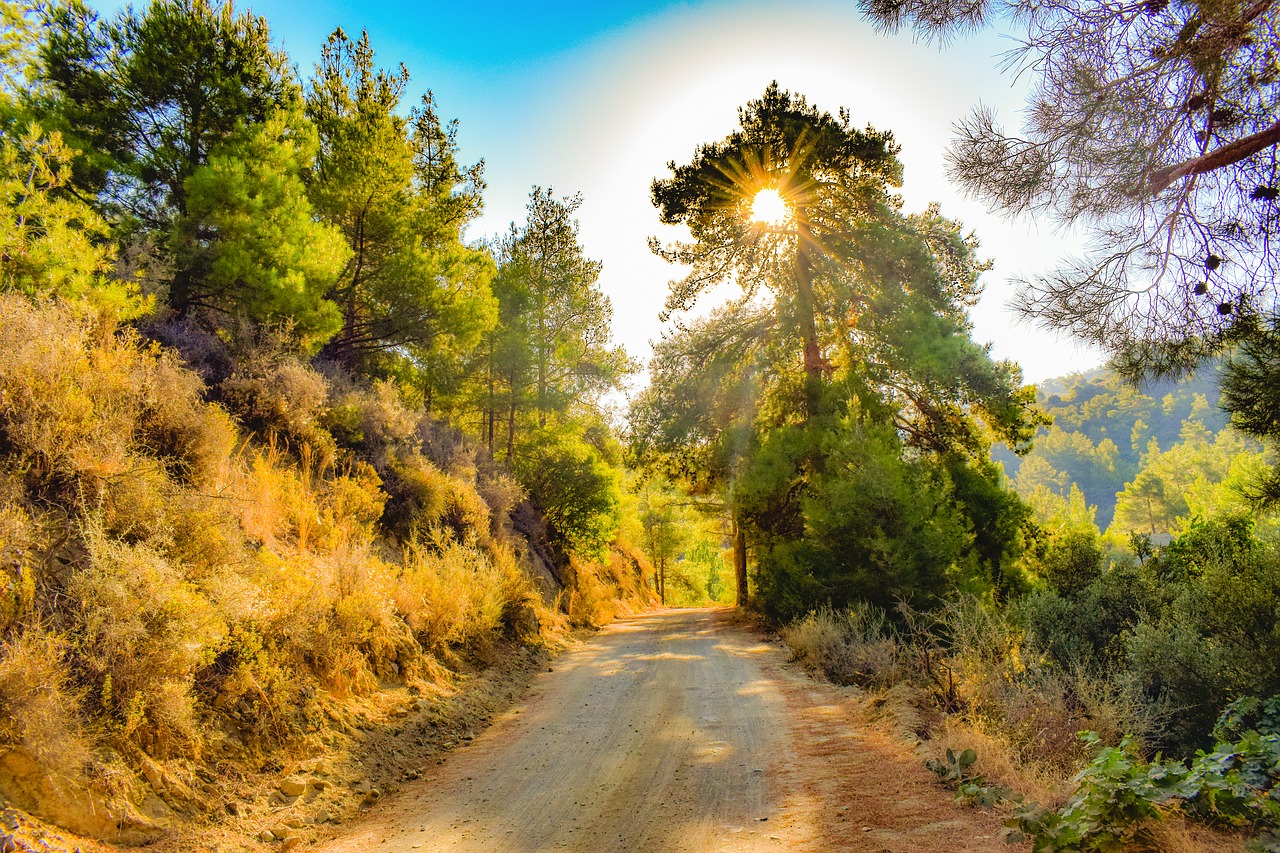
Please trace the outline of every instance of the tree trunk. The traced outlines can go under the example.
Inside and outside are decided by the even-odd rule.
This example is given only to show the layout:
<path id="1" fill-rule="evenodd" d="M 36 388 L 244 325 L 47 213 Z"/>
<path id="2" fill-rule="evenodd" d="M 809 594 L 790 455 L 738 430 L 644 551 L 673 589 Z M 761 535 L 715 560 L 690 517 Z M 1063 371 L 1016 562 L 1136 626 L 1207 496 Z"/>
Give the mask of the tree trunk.
<path id="1" fill-rule="evenodd" d="M 813 239 L 806 225 L 802 221 L 797 227 L 797 246 L 796 269 L 797 303 L 802 334 L 806 392 L 806 415 L 810 418 L 817 414 L 821 395 L 823 375 L 823 361 L 817 337 L 814 299 L 812 285 L 814 267 L 812 255 Z M 797 218 L 802 217 L 802 212 L 797 210 Z"/>
<path id="2" fill-rule="evenodd" d="M 509 466 L 513 465 L 514 453 L 514 441 L 516 410 L 516 406 L 513 400 L 509 408 L 506 463 Z"/>
<path id="3" fill-rule="evenodd" d="M 659 582 L 659 592 L 660 602 L 664 607 L 666 603 L 665 594 L 665 559 L 659 559 L 659 566 L 658 576 Z"/>
<path id="4" fill-rule="evenodd" d="M 748 602 L 748 588 L 746 542 L 745 532 L 735 515 L 732 523 L 733 547 L 733 552 L 737 593 L 737 607 L 745 608 Z"/>
<path id="5" fill-rule="evenodd" d="M 491 457 L 494 451 L 495 431 L 495 408 L 496 404 L 495 393 L 494 358 L 494 345 L 490 340 L 488 366 L 488 396 L 487 419 L 487 448 Z"/>

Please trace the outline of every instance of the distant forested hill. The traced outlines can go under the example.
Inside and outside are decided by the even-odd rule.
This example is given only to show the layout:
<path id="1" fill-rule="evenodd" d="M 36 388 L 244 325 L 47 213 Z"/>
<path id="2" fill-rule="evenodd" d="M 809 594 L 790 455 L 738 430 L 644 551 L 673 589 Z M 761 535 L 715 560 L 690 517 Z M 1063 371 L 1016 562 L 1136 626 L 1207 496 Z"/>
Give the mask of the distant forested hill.
<path id="1" fill-rule="evenodd" d="M 1038 385 L 1038 401 L 1052 419 L 1052 425 L 1042 429 L 1030 454 L 1022 460 L 1000 446 L 995 453 L 1020 492 L 1027 496 L 1039 485 L 1065 497 L 1075 482 L 1088 504 L 1097 506 L 1096 522 L 1101 529 L 1109 528 L 1116 513 L 1117 497 L 1142 471 L 1174 448 L 1192 441 L 1223 457 L 1221 468 L 1229 468 L 1232 453 L 1260 450 L 1233 432 L 1219 440 L 1229 418 L 1218 405 L 1221 365 L 1214 363 L 1185 379 L 1151 381 L 1136 387 L 1127 383 L 1107 367 L 1046 381 Z M 1161 494 L 1161 500 L 1177 502 L 1179 495 Z M 1161 492 L 1174 492 L 1162 482 Z M 1143 487 L 1148 476 L 1136 485 Z M 1151 526 L 1160 527 L 1158 519 Z"/>

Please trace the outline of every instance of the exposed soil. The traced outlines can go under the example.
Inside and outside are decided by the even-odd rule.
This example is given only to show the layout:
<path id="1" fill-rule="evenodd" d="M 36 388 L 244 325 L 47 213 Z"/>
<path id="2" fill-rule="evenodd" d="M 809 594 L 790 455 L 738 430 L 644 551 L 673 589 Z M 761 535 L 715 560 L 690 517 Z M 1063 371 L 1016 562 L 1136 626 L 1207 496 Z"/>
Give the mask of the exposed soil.
<path id="1" fill-rule="evenodd" d="M 423 851 L 494 851 L 498 853 L 545 851 L 845 851 L 891 853 L 926 850 L 992 853 L 1009 849 L 998 836 L 1000 816 L 954 805 L 907 742 L 868 723 L 867 710 L 854 692 L 816 682 L 787 661 L 785 649 L 734 623 L 727 610 L 664 611 L 615 623 L 535 677 L 525 701 L 505 712 L 475 741 L 452 752 L 428 779 L 407 785 L 320 849 L 327 853 Z"/>

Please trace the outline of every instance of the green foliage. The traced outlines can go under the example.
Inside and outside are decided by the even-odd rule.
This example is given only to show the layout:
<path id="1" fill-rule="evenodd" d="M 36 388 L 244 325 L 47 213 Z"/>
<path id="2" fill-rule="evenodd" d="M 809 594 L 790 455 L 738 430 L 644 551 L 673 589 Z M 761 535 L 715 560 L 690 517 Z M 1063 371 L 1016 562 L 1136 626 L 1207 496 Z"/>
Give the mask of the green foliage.
<path id="1" fill-rule="evenodd" d="M 208 0 L 160 0 L 104 23 L 77 0 L 47 8 L 47 39 L 42 47 L 41 81 L 48 93 L 34 106 L 82 152 L 72 162 L 78 197 L 90 197 L 116 227 L 114 238 L 135 247 L 152 246 L 155 286 L 178 313 L 226 335 L 236 326 L 228 318 L 266 325 L 293 324 L 304 347 L 312 351 L 336 330 L 336 310 L 322 299 L 345 258 L 335 234 L 315 222 L 301 178 L 315 152 L 314 132 L 299 113 L 300 92 L 285 56 L 272 47 L 266 20 Z"/>
<path id="2" fill-rule="evenodd" d="M 339 331 L 325 353 L 349 368 L 398 373 L 422 390 L 427 405 L 446 403 L 459 395 L 459 385 L 473 368 L 472 352 L 496 319 L 496 305 L 489 287 L 495 271 L 489 254 L 462 244 L 462 231 L 481 209 L 482 164 L 466 167 L 457 164 L 456 124 L 442 125 L 431 93 L 405 118 L 398 111 L 409 74 L 374 69 L 374 54 L 366 33 L 354 42 L 339 28 L 327 40 L 306 97 L 306 111 L 318 130 L 320 149 L 308 191 L 321 217 L 341 232 L 348 247 L 344 265 L 326 291 L 342 314 Z"/>
<path id="3" fill-rule="evenodd" d="M 207 0 L 159 0 L 105 23 L 78 0 L 50 6 L 48 40 L 43 47 L 43 74 L 55 97 L 49 111 L 87 154 L 78 174 L 92 190 L 101 189 L 110 173 L 121 186 L 107 206 L 119 205 L 146 227 L 164 231 L 175 217 L 187 214 L 185 182 L 207 159 L 212 151 L 245 127 L 263 122 L 276 110 L 296 103 L 299 93 L 285 56 L 272 47 L 266 20 L 248 13 L 238 14 L 231 3 L 212 3 Z M 178 269 L 171 298 L 179 308 L 185 307 L 186 285 L 197 283 Z"/>
<path id="4" fill-rule="evenodd" d="M 1250 538 L 1248 521 L 1199 522 L 1147 564 L 1159 582 L 1164 601 L 1160 612 L 1136 627 L 1127 645 L 1130 670 L 1150 696 L 1163 696 L 1180 711 L 1170 725 L 1169 741 L 1185 751 L 1205 744 L 1217 710 L 1225 700 L 1243 695 L 1280 693 L 1280 630 L 1274 617 L 1280 604 L 1280 562 L 1273 548 L 1260 545 Z"/>
<path id="5" fill-rule="evenodd" d="M 572 551 L 588 557 L 602 558 L 619 527 L 620 475 L 578 431 L 568 428 L 548 429 L 533 431 L 517 449 L 515 472 L 533 502 L 543 514 L 550 530 Z"/>
<path id="6" fill-rule="evenodd" d="M 317 223 L 301 177 L 318 150 L 315 132 L 298 111 L 272 113 L 262 124 L 241 128 L 213 149 L 204 165 L 197 167 L 185 181 L 186 212 L 175 224 L 171 248 L 179 266 L 192 272 L 200 283 L 186 290 L 187 305 L 213 308 L 230 315 L 239 314 L 261 325 L 289 324 L 303 352 L 314 352 L 338 330 L 341 321 L 338 306 L 325 298 L 352 253 L 335 228 Z"/>
<path id="7" fill-rule="evenodd" d="M 1222 405 L 1231 415 L 1232 425 L 1243 432 L 1266 442 L 1274 448 L 1280 437 L 1280 397 L 1275 390 L 1280 384 L 1280 328 L 1273 325 L 1257 329 L 1242 343 L 1238 352 L 1228 360 L 1222 384 Z M 1267 471 L 1258 472 L 1253 482 L 1248 484 L 1251 497 L 1264 506 L 1274 508 L 1280 501 L 1280 473 L 1274 467 Z"/>
<path id="8" fill-rule="evenodd" d="M 1177 762 L 1143 762 L 1133 742 L 1126 738 L 1118 746 L 1101 748 L 1092 762 L 1076 779 L 1077 789 L 1063 808 L 1055 812 L 1033 803 L 1022 807 L 1008 823 L 1006 839 L 1014 844 L 1030 840 L 1034 851 L 1081 851 L 1085 853 L 1103 853 L 1120 850 L 1139 832 L 1141 823 L 1159 817 L 1159 807 L 1181 796 L 1185 790 L 1182 784 L 1186 776 L 1186 767 Z M 1085 732 L 1080 736 L 1086 744 L 1097 745 L 1097 733 Z"/>
<path id="9" fill-rule="evenodd" d="M 974 778 L 976 774 L 970 770 L 977 760 L 977 753 L 972 749 L 965 749 L 958 756 L 949 747 L 945 753 L 945 761 L 933 757 L 926 762 L 926 766 L 945 783 L 953 783 L 957 784 Z"/>
<path id="10" fill-rule="evenodd" d="M 698 496 L 724 489 L 754 442 L 753 425 L 765 383 L 763 376 L 780 359 L 771 316 L 745 303 L 733 303 L 712 312 L 708 318 L 683 324 L 678 332 L 666 334 L 655 346 L 649 369 L 651 383 L 635 397 L 629 414 L 631 453 L 641 464 L 665 474 Z"/>
<path id="11" fill-rule="evenodd" d="M 661 489 L 657 483 L 650 483 L 641 493 L 638 506 L 638 519 L 643 531 L 643 547 L 655 567 L 657 591 L 660 601 L 664 604 L 668 603 L 666 585 L 669 567 L 674 570 L 674 564 L 689 536 L 689 530 L 675 504 L 677 497 L 671 489 Z"/>
<path id="12" fill-rule="evenodd" d="M 1112 669 L 1123 672 L 1128 641 L 1138 623 L 1160 612 L 1161 606 L 1157 581 L 1150 572 L 1131 562 L 1115 562 L 1083 588 L 1062 593 L 1045 591 L 1028 596 L 1016 605 L 1025 624 L 1030 645 L 1056 667 L 1069 672 L 1081 666 Z"/>
<path id="13" fill-rule="evenodd" d="M 1007 823 L 1007 838 L 1012 844 L 1031 840 L 1034 851 L 1114 851 L 1143 834 L 1144 823 L 1160 819 L 1163 809 L 1176 804 L 1197 820 L 1265 832 L 1250 848 L 1269 851 L 1275 840 L 1273 833 L 1280 825 L 1280 801 L 1276 796 L 1280 779 L 1280 698 L 1263 701 L 1245 696 L 1226 707 L 1213 730 L 1217 742 L 1211 751 L 1199 751 L 1189 764 L 1176 761 L 1142 761 L 1133 742 L 1126 737 L 1117 747 L 1101 747 L 1090 764 L 1076 778 L 1077 789 L 1062 808 L 1054 812 L 1036 804 L 1025 805 Z M 1097 747 L 1099 739 L 1095 732 L 1081 732 L 1082 742 Z"/>
<path id="14" fill-rule="evenodd" d="M 983 776 L 972 769 L 978 758 L 974 749 L 966 749 L 958 754 L 948 747 L 943 758 L 931 758 L 926 760 L 926 767 L 934 773 L 944 785 L 955 788 L 957 792 L 955 800 L 959 804 L 972 805 L 988 809 L 1006 801 L 1021 802 L 1021 797 L 1013 795 L 1008 788 L 988 785 Z"/>
<path id="15" fill-rule="evenodd" d="M 38 47 L 34 20 L 37 10 L 28 0 L 3 0 L 0 4 L 0 104 L 4 104 L 16 94 L 27 88 L 33 75 Z"/>
<path id="16" fill-rule="evenodd" d="M 1086 503 L 1097 507 L 1096 521 L 1103 530 L 1109 527 L 1121 538 L 1134 531 L 1149 534 L 1175 533 L 1192 516 L 1237 511 L 1247 506 L 1245 495 L 1257 489 L 1269 468 L 1257 445 L 1239 432 L 1227 429 L 1227 417 L 1220 405 L 1232 405 L 1228 396 L 1219 396 L 1219 381 L 1225 395 L 1232 367 L 1210 361 L 1192 376 L 1131 384 L 1114 370 L 1103 369 L 1042 382 L 1036 397 L 1052 420 L 1052 426 L 1038 435 L 1034 449 L 1022 461 L 999 447 L 995 454 L 1014 478 L 1021 496 L 1046 510 L 1059 498 L 1068 498 L 1071 487 L 1079 487 Z M 1242 369 L 1247 360 L 1241 355 L 1230 363 Z"/>
<path id="17" fill-rule="evenodd" d="M 721 549 L 707 539 L 702 539 L 686 552 L 685 558 L 695 578 L 705 579 L 705 593 L 708 600 L 714 603 L 719 603 L 728 590 L 723 575 L 727 567 Z"/>
<path id="18" fill-rule="evenodd" d="M 550 189 L 533 188 L 527 207 L 527 221 L 521 229 L 514 226 L 496 248 L 500 268 L 493 287 L 500 304 L 500 324 L 489 342 L 491 394 L 488 403 L 488 421 L 494 425 L 504 413 L 508 421 L 507 449 L 511 449 L 516 423 L 522 416 L 535 416 L 538 428 L 546 427 L 551 417 L 568 413 L 573 405 L 595 405 L 601 394 L 616 388 L 635 367 L 622 348 L 610 345 L 611 304 L 598 285 L 601 263 L 584 256 L 574 215 L 582 203 L 580 195 L 557 199 Z"/>
<path id="19" fill-rule="evenodd" d="M 841 608 L 861 599 L 889 608 L 897 600 L 932 601 L 971 564 L 966 557 L 970 540 L 966 520 L 952 500 L 949 478 L 925 464 L 904 459 L 896 435 L 889 428 L 850 420 L 771 430 L 735 485 L 735 494 L 745 517 L 757 531 L 758 587 L 761 601 L 768 615 L 784 620 L 802 615 L 819 601 Z M 813 457 L 823 459 L 822 470 L 807 470 Z"/>
<path id="20" fill-rule="evenodd" d="M 1041 575 L 1058 594 L 1069 597 L 1079 593 L 1096 581 L 1102 574 L 1105 556 L 1098 536 L 1095 531 L 1076 529 L 1054 538 L 1046 549 L 1046 553 L 1039 563 L 1038 568 Z"/>
<path id="21" fill-rule="evenodd" d="M 574 213 L 582 202 L 578 196 L 558 200 L 551 191 L 535 187 L 530 196 L 527 223 L 512 230 L 496 247 L 499 266 L 493 289 L 499 306 L 497 327 L 485 336 L 482 384 L 475 396 L 483 413 L 483 428 L 490 452 L 505 450 L 503 457 L 562 544 L 588 558 L 601 559 L 619 528 L 621 450 L 599 412 L 600 396 L 618 385 L 634 367 L 622 348 L 609 345 L 611 305 L 598 287 L 599 263 L 584 256 Z"/>
<path id="22" fill-rule="evenodd" d="M 1207 744 L 1217 709 L 1236 696 L 1280 692 L 1280 638 L 1274 618 L 1280 602 L 1280 564 L 1273 545 L 1256 539 L 1247 517 L 1231 516 L 1211 521 L 1193 521 L 1181 536 L 1140 563 L 1131 558 L 1115 560 L 1099 572 L 1096 547 L 1087 534 L 1069 534 L 1051 543 L 1038 568 L 1055 589 L 1034 593 L 1016 605 L 1027 632 L 1027 646 L 1059 671 L 1070 672 L 1083 668 L 1112 682 L 1138 691 L 1147 708 L 1173 710 L 1158 731 L 1151 732 L 1149 744 L 1162 745 L 1172 754 L 1186 755 Z"/>
<path id="23" fill-rule="evenodd" d="M 113 280 L 108 275 L 113 257 L 107 223 L 84 202 L 66 191 L 71 181 L 71 164 L 74 154 L 59 133 L 45 133 L 36 123 L 0 122 L 0 290 L 15 290 L 38 297 L 56 296 L 83 304 L 90 310 L 103 311 L 127 320 L 145 313 L 151 306 L 132 283 Z"/>
<path id="24" fill-rule="evenodd" d="M 1179 442 L 1163 450 L 1152 440 L 1142 459 L 1143 469 L 1117 496 L 1116 513 L 1112 528 L 1117 533 L 1138 532 L 1153 534 L 1178 531 L 1193 517 L 1211 517 L 1248 511 L 1250 507 L 1245 495 L 1249 487 L 1262 480 L 1269 467 L 1255 445 L 1235 430 L 1225 429 L 1211 437 L 1199 419 L 1184 420 Z"/>

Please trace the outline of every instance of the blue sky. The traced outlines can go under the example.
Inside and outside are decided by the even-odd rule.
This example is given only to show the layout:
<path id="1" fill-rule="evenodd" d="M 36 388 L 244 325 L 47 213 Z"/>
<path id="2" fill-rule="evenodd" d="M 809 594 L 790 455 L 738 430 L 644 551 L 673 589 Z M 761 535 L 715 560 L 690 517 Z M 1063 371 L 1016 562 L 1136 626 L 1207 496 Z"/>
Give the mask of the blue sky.
<path id="1" fill-rule="evenodd" d="M 974 313 L 976 339 L 992 343 L 995 355 L 1020 362 L 1030 382 L 1094 366 L 1101 357 L 1017 321 L 1006 307 L 1014 289 L 1010 279 L 1049 268 L 1074 245 L 1045 223 L 998 219 L 948 184 L 942 156 L 953 124 L 979 103 L 993 105 L 1008 125 L 1017 128 L 1025 89 L 998 68 L 1001 55 L 1016 43 L 996 29 L 939 49 L 904 34 L 884 36 L 863 20 L 851 0 L 620 2 L 567 3 L 421 2 L 243 0 L 236 5 L 266 17 L 274 35 L 307 77 L 328 34 L 339 25 L 353 36 L 367 28 L 380 65 L 405 64 L 413 77 L 406 108 L 430 87 L 446 117 L 458 117 L 463 157 L 486 160 L 486 213 L 469 234 L 479 240 L 520 220 L 531 185 L 552 186 L 559 194 L 583 193 L 582 238 L 588 254 L 605 262 L 600 284 L 615 305 L 615 337 L 643 361 L 663 329 L 657 317 L 669 280 L 680 273 L 648 253 L 646 237 L 671 238 L 648 201 L 648 185 L 670 161 L 687 162 L 698 143 L 719 139 L 735 128 L 738 106 L 759 95 L 773 78 L 827 111 L 849 106 L 855 122 L 892 130 L 903 147 L 905 207 L 917 211 L 933 200 L 976 232 L 996 266 L 985 276 L 986 294 Z M 108 13 L 122 4 L 89 1 Z"/>

